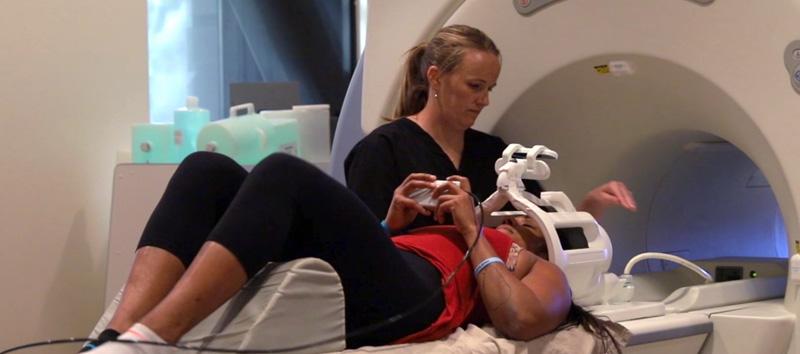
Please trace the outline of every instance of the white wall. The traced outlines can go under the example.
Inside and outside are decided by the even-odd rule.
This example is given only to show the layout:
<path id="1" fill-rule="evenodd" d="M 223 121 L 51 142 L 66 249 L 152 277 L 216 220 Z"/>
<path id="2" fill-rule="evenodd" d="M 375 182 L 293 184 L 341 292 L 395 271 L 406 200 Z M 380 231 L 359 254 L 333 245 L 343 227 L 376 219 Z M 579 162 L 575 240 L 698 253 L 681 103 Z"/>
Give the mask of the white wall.
<path id="1" fill-rule="evenodd" d="M 63 0 L 0 1 L 0 182 L 0 310 L 0 347 L 4 348 L 29 341 L 57 337 L 86 336 L 102 310 L 112 173 L 118 150 L 129 150 L 131 124 L 147 121 L 147 1 Z M 35 352 L 72 352 L 70 347 Z"/>

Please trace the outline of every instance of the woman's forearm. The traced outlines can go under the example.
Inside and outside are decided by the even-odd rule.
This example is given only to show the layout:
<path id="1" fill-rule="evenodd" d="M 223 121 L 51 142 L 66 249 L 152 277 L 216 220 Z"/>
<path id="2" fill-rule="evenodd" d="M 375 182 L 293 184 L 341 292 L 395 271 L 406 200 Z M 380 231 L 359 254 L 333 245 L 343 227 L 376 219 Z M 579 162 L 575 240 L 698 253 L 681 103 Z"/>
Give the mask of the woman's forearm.
<path id="1" fill-rule="evenodd" d="M 545 306 L 536 294 L 501 263 L 495 263 L 487 266 L 477 276 L 477 281 L 484 305 L 489 315 L 493 325 L 506 335 L 514 339 L 529 340 L 551 331 L 558 324 L 558 320 L 551 319 Z M 489 242 L 482 238 L 480 238 L 470 257 L 474 267 L 487 258 L 497 256 Z"/>
<path id="2" fill-rule="evenodd" d="M 548 319 L 541 303 L 537 296 L 508 271 L 497 265 L 482 272 L 478 281 L 484 304 L 493 325 L 510 338 L 520 340 L 530 340 L 551 331 L 556 326 Z"/>

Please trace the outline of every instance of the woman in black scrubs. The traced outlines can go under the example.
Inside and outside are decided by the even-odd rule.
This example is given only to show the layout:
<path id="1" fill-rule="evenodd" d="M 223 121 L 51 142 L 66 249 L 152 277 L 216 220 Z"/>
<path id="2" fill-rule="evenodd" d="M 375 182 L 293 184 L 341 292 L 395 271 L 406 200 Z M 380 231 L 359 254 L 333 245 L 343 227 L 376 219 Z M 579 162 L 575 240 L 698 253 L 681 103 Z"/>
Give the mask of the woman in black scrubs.
<path id="1" fill-rule="evenodd" d="M 501 68 L 500 52 L 490 38 L 478 29 L 463 25 L 454 25 L 443 28 L 429 41 L 418 45 L 409 50 L 405 66 L 405 77 L 394 119 L 370 133 L 355 146 L 344 163 L 348 187 L 356 193 L 380 219 L 385 218 L 394 191 L 410 173 L 426 173 L 430 181 L 441 179 L 458 180 L 463 189 L 470 190 L 484 201 L 496 188 L 495 162 L 507 145 L 501 138 L 471 129 L 482 109 L 489 105 L 489 93 L 496 84 Z M 612 181 L 592 190 L 578 208 L 599 218 L 607 207 L 618 205 L 630 210 L 637 209 L 632 195 L 622 182 Z M 436 224 L 432 218 L 420 215 L 408 228 Z M 536 181 L 526 181 L 526 190 L 537 195 L 543 190 Z"/>

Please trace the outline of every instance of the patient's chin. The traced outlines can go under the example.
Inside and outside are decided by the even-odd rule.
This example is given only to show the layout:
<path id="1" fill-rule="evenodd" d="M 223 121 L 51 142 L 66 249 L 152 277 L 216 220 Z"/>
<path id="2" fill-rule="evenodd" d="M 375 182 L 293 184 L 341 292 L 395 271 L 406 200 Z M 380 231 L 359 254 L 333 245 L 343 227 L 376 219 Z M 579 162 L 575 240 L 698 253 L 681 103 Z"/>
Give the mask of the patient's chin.
<path id="1" fill-rule="evenodd" d="M 518 233 L 516 229 L 508 225 L 503 224 L 496 227 L 497 230 L 507 235 L 512 241 L 525 249 L 528 249 L 527 244 L 522 236 Z"/>

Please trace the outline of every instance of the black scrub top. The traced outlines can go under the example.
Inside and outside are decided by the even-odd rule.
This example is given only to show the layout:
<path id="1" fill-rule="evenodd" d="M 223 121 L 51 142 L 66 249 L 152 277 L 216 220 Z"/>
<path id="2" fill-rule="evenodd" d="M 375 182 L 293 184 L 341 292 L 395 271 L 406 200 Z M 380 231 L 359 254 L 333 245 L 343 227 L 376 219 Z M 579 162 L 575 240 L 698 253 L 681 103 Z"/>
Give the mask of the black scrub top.
<path id="1" fill-rule="evenodd" d="M 460 175 L 469 178 L 473 192 L 483 201 L 496 190 L 497 175 L 494 169 L 495 161 L 500 158 L 507 145 L 502 139 L 473 129 L 465 130 L 465 140 L 461 160 L 461 166 L 457 168 L 430 135 L 414 122 L 406 118 L 401 118 L 377 128 L 355 145 L 345 160 L 345 174 L 348 187 L 360 197 L 379 219 L 385 219 L 394 191 L 410 173 L 419 172 L 433 174 L 441 181 L 452 175 Z M 420 215 L 409 225 L 408 229 L 437 224 L 433 218 Z M 525 180 L 525 187 L 528 192 L 539 195 L 542 189 L 538 182 Z"/>

